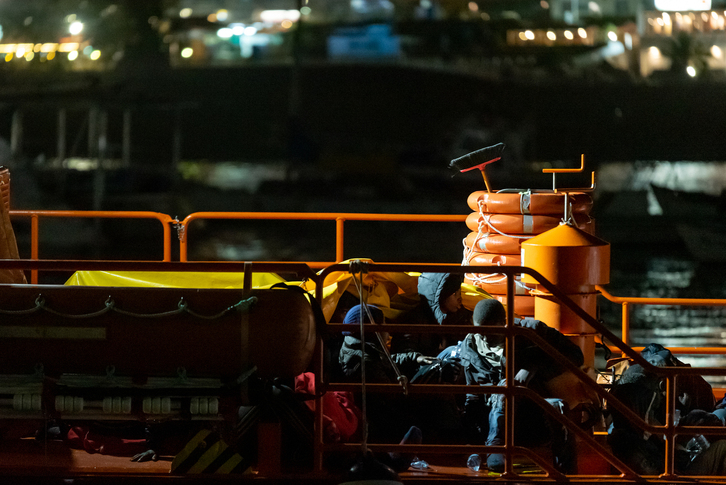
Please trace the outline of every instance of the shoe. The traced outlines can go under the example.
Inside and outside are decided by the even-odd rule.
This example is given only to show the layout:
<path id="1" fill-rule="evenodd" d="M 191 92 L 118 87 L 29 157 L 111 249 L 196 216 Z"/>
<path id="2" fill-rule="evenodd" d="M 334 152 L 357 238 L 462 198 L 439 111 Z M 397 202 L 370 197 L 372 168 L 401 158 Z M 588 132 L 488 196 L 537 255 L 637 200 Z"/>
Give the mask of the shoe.
<path id="1" fill-rule="evenodd" d="M 390 465 L 393 470 L 397 472 L 401 472 L 406 470 L 409 468 L 410 464 L 414 457 L 414 455 L 409 453 L 395 453 L 391 452 L 388 453 L 390 460 Z M 422 440 L 422 432 L 418 427 L 412 426 L 407 432 L 399 444 L 421 444 Z"/>

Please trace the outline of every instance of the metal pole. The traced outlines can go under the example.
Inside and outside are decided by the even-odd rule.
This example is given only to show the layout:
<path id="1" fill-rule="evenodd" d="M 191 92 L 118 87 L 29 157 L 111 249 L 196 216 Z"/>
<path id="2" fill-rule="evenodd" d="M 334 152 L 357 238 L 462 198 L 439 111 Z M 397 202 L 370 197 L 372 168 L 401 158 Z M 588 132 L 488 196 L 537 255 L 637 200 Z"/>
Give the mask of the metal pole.
<path id="1" fill-rule="evenodd" d="M 131 112 L 130 108 L 125 108 L 123 114 L 123 121 L 122 144 L 122 162 L 124 167 L 130 167 L 131 149 Z"/>
<path id="2" fill-rule="evenodd" d="M 22 150 L 23 128 L 23 113 L 20 109 L 16 109 L 13 114 L 12 118 L 11 133 L 10 146 L 12 159 L 18 161 Z"/>
<path id="3" fill-rule="evenodd" d="M 60 164 L 66 157 L 66 150 L 67 146 L 66 141 L 66 129 L 67 113 L 65 108 L 60 108 L 58 112 L 57 121 L 57 159 Z"/>
<path id="4" fill-rule="evenodd" d="M 106 155 L 107 142 L 107 115 L 106 111 L 102 111 L 95 117 L 98 121 L 98 126 L 95 132 L 97 132 L 97 139 L 95 145 L 97 153 L 97 168 L 94 175 L 94 183 L 93 210 L 101 210 L 103 200 L 105 193 L 105 178 L 104 159 Z"/>

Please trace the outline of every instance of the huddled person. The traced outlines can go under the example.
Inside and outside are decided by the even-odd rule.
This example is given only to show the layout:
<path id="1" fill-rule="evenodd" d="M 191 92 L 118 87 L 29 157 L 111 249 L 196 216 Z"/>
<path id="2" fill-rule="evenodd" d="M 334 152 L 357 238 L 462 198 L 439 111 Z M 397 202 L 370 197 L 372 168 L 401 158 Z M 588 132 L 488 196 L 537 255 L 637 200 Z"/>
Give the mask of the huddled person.
<path id="1" fill-rule="evenodd" d="M 665 435 L 648 433 L 633 423 L 614 407 L 611 407 L 612 422 L 608 431 L 608 441 L 615 456 L 641 475 L 659 475 L 665 472 Z M 666 408 L 665 377 L 639 364 L 631 364 L 622 374 L 612 387 L 611 394 L 641 418 L 647 425 L 660 426 L 665 424 Z M 701 376 L 680 376 L 676 381 L 676 408 L 677 424 L 684 426 L 708 426 L 723 427 L 726 416 L 726 399 L 716 404 L 711 387 Z M 726 440 L 723 436 L 695 435 L 677 435 L 674 466 L 675 473 L 686 475 L 726 475 Z M 673 356 L 669 350 L 658 344 L 648 344 L 641 353 L 645 360 L 657 367 L 685 365 Z"/>
<path id="2" fill-rule="evenodd" d="M 458 274 L 433 272 L 424 272 L 418 278 L 418 293 L 421 301 L 417 307 L 399 319 L 398 323 L 434 325 L 470 325 L 472 312 L 463 306 L 461 293 L 462 277 Z M 419 333 L 415 334 L 394 334 L 391 342 L 392 352 L 419 352 L 425 355 L 438 355 L 444 348 L 457 343 L 457 336 L 428 333 Z"/>
<path id="3" fill-rule="evenodd" d="M 561 397 L 556 396 L 550 383 L 567 370 L 545 351 L 525 336 L 516 336 L 515 340 L 514 363 L 515 369 L 514 384 L 528 387 L 544 397 L 547 402 L 561 413 L 573 417 L 587 416 L 584 423 L 580 418 L 575 420 L 585 428 L 591 427 L 600 414 L 599 401 L 585 399 L 574 407 Z M 521 397 L 515 399 L 515 445 L 536 446 L 551 443 L 555 468 L 564 473 L 577 473 L 577 453 L 574 435 L 568 431 L 535 402 Z M 504 352 L 505 338 L 503 334 L 472 332 L 456 345 L 445 349 L 438 357 L 442 359 L 458 358 L 464 370 L 467 384 L 488 386 L 505 385 L 505 370 L 506 362 Z M 471 394 L 467 395 L 464 410 L 464 421 L 470 440 L 491 446 L 504 445 L 505 398 L 500 394 Z M 527 318 L 522 319 L 516 318 L 514 324 L 531 330 L 555 348 L 576 366 L 583 366 L 584 358 L 581 349 L 561 333 L 538 320 Z M 478 327 L 504 326 L 506 322 L 506 312 L 504 306 L 496 299 L 486 299 L 478 302 L 473 313 L 473 324 Z M 487 469 L 498 472 L 504 471 L 504 459 L 502 454 L 492 453 L 487 456 Z"/>

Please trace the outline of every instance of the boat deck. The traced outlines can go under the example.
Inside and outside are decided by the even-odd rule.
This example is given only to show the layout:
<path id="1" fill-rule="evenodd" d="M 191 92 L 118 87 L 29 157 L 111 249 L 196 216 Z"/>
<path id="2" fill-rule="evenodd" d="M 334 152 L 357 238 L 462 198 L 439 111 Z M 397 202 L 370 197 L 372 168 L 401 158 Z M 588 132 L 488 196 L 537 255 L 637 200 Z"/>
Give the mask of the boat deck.
<path id="1" fill-rule="evenodd" d="M 171 471 L 173 456 L 160 456 L 158 461 L 134 462 L 128 457 L 92 454 L 83 450 L 71 449 L 59 441 L 40 441 L 30 438 L 0 441 L 0 478 L 5 483 L 14 482 L 31 484 L 64 483 L 132 483 L 136 485 L 170 480 L 187 483 L 214 482 L 248 482 L 311 484 L 340 484 L 342 477 L 338 474 L 322 475 L 303 470 L 285 470 L 266 474 L 257 469 L 252 469 L 243 474 L 179 474 Z M 423 470 L 410 469 L 399 474 L 402 482 L 419 484 L 503 481 L 530 482 L 551 481 L 532 463 L 515 462 L 515 476 L 509 479 L 485 469 L 475 472 L 465 466 L 466 456 L 457 454 L 430 454 L 422 457 L 429 467 Z M 591 482 L 612 483 L 627 482 L 616 475 L 604 477 L 610 473 L 606 463 L 593 454 L 585 452 L 581 459 L 581 474 L 589 471 L 593 475 L 582 475 L 567 477 L 570 483 L 587 483 Z"/>

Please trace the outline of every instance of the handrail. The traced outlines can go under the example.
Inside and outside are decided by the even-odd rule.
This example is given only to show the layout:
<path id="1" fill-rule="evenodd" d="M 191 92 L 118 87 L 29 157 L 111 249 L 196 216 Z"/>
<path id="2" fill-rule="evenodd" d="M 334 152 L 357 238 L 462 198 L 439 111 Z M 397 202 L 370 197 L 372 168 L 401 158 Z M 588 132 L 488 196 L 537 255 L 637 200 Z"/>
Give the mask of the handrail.
<path id="1" fill-rule="evenodd" d="M 201 219 L 269 220 L 318 220 L 336 221 L 335 262 L 325 262 L 307 263 L 312 267 L 323 268 L 331 264 L 344 261 L 344 221 L 377 221 L 400 222 L 466 222 L 466 215 L 414 214 L 387 214 L 365 213 L 310 213 L 288 212 L 197 212 L 189 215 L 179 223 L 180 261 L 187 261 L 188 253 L 188 228 L 193 221 Z"/>
<path id="2" fill-rule="evenodd" d="M 181 222 L 165 214 L 153 212 L 113 211 L 44 211 L 10 210 L 11 217 L 31 217 L 31 260 L 0 260 L 0 268 L 17 269 L 30 269 L 33 275 L 32 283 L 37 284 L 37 271 L 100 270 L 186 271 L 269 271 L 293 270 L 320 283 L 331 271 L 347 271 L 351 267 L 338 263 L 344 260 L 344 224 L 345 220 L 405 222 L 463 222 L 467 217 L 462 215 L 334 213 L 301 213 L 283 212 L 273 213 L 251 212 L 200 212 L 189 215 Z M 188 226 L 196 219 L 301 220 L 327 220 L 336 222 L 336 264 L 322 263 L 305 264 L 262 262 L 251 263 L 231 262 L 187 262 Z M 525 267 L 505 266 L 465 266 L 445 264 L 366 263 L 367 271 L 434 271 L 464 273 L 478 272 L 482 273 L 495 272 L 507 275 L 507 294 L 513 294 L 515 274 L 529 274 L 576 315 L 597 331 L 632 361 L 642 365 L 651 372 L 664 376 L 666 383 L 666 423 L 663 427 L 649 425 L 609 395 L 607 401 L 630 421 L 643 430 L 664 435 L 666 444 L 666 470 L 662 478 L 674 477 L 675 436 L 680 433 L 708 430 L 710 434 L 726 436 L 726 432 L 707 427 L 678 427 L 673 422 L 675 407 L 675 386 L 678 375 L 726 375 L 726 369 L 677 367 L 654 367 L 642 358 L 637 349 L 629 347 L 629 307 L 634 304 L 651 305 L 726 306 L 726 299 L 700 299 L 615 297 L 600 286 L 595 287 L 609 301 L 623 306 L 622 338 L 618 338 L 602 324 L 572 302 L 569 297 L 535 271 Z M 40 217 L 127 218 L 159 219 L 163 226 L 164 261 L 96 261 L 38 260 L 38 221 Z M 180 243 L 180 262 L 171 262 L 171 225 L 177 226 Z M 697 348 L 671 348 L 672 353 L 726 353 L 726 348 Z M 513 445 L 513 430 L 507 427 L 504 454 L 510 458 L 516 449 Z M 502 390 L 491 388 L 480 392 L 494 391 L 513 396 L 522 394 L 507 378 L 507 386 Z M 319 434 L 316 439 L 316 461 L 326 449 Z M 322 415 L 317 416 L 318 408 L 322 414 L 322 406 L 317 406 L 316 411 L 317 433 L 322 433 Z M 508 337 L 516 335 L 517 331 L 508 323 L 505 333 Z M 620 463 L 612 463 L 627 477 L 630 471 Z M 512 375 L 513 359 L 507 359 L 507 376 Z M 514 309 L 510 305 L 507 309 L 508 322 L 512 322 Z M 506 476 L 512 474 L 511 460 L 507 460 Z M 594 390 L 602 397 L 603 389 L 593 382 Z M 311 267 L 324 267 L 320 274 L 316 276 Z M 320 381 L 320 389 L 324 390 L 328 384 Z M 512 413 L 511 403 L 507 403 L 507 412 Z M 426 386 L 418 385 L 419 390 L 427 391 Z M 546 465 L 542 468 L 550 475 L 551 471 Z M 508 343 L 508 352 L 513 352 L 513 347 Z M 315 297 L 322 298 L 322 292 L 317 292 Z"/>
<path id="3" fill-rule="evenodd" d="M 581 378 L 585 384 L 640 428 L 666 436 L 666 470 L 662 478 L 675 478 L 674 467 L 675 438 L 678 433 L 705 431 L 717 435 L 726 435 L 726 431 L 708 427 L 677 427 L 672 419 L 675 408 L 675 385 L 677 376 L 701 374 L 714 375 L 726 375 L 726 369 L 674 367 L 654 367 L 597 320 L 580 308 L 565 294 L 536 271 L 525 267 L 505 267 L 386 263 L 378 263 L 355 261 L 350 264 L 335 264 L 316 274 L 305 263 L 209 262 L 111 261 L 25 260 L 0 260 L 0 269 L 33 269 L 46 271 L 91 270 L 186 271 L 228 271 L 295 272 L 316 281 L 316 289 L 324 287 L 325 277 L 334 271 L 346 271 L 364 266 L 366 272 L 409 272 L 502 273 L 507 276 L 508 295 L 513 294 L 515 274 L 529 274 L 573 312 L 613 342 L 617 348 L 650 371 L 665 376 L 667 385 L 666 391 L 667 399 L 666 422 L 664 426 L 649 425 L 603 389 L 531 331 L 513 326 L 513 306 L 507 306 L 507 325 L 502 328 L 481 328 L 480 333 L 503 333 L 507 338 L 507 355 L 514 355 L 513 336 L 526 334 L 562 364 Z M 478 451 L 504 452 L 508 459 L 504 478 L 516 477 L 511 465 L 511 457 L 517 454 L 525 454 L 539 464 L 549 479 L 560 475 L 545 463 L 539 463 L 534 455 L 514 445 L 512 427 L 508 424 L 503 448 L 476 447 Z M 465 392 L 486 393 L 500 393 L 509 396 L 524 396 L 539 402 L 538 396 L 529 390 L 516 387 L 513 382 L 514 358 L 507 359 L 506 387 L 464 388 Z M 322 403 L 319 396 L 316 408 L 316 461 L 329 447 L 323 443 L 322 426 Z M 406 445 L 406 449 L 421 451 L 434 449 L 471 450 L 470 446 L 456 446 Z M 444 329 L 436 326 L 419 326 L 418 332 L 467 331 L 470 327 L 449 326 Z M 602 447 L 583 431 L 574 427 L 573 431 L 597 452 L 603 451 Z M 632 471 L 613 456 L 607 459 L 622 473 L 621 478 L 633 478 Z M 570 420 L 545 407 L 546 412 L 565 425 L 575 426 Z M 318 367 L 319 393 L 335 384 L 322 382 L 322 367 Z M 413 392 L 432 392 L 436 385 L 413 385 Z M 446 386 L 439 392 L 450 392 L 460 390 L 458 386 Z M 511 416 L 512 408 L 510 398 L 507 402 L 507 413 Z M 315 298 L 322 299 L 322 291 L 315 291 Z M 318 353 L 317 365 L 322 366 L 323 361 Z M 391 449 L 399 445 L 379 445 Z M 378 390 L 379 385 L 371 385 L 371 390 Z M 386 324 L 382 326 L 395 328 L 399 326 Z M 330 325 L 332 331 L 336 325 Z"/>
<path id="4" fill-rule="evenodd" d="M 641 355 L 630 348 L 601 323 L 578 306 L 565 294 L 535 270 L 524 267 L 506 266 L 493 268 L 489 266 L 445 266 L 432 267 L 424 264 L 400 265 L 354 261 L 347 265 L 337 264 L 324 269 L 319 275 L 319 283 L 324 286 L 326 276 L 335 271 L 365 272 L 386 271 L 394 272 L 405 271 L 423 272 L 428 271 L 462 273 L 501 273 L 507 276 L 507 294 L 512 296 L 515 275 L 524 273 L 530 275 L 562 303 L 610 341 L 626 355 L 652 373 L 665 376 L 666 384 L 666 425 L 656 426 L 647 423 L 624 404 L 609 394 L 573 364 L 569 362 L 544 340 L 535 335 L 527 336 L 582 380 L 584 385 L 592 389 L 638 428 L 649 432 L 665 435 L 665 470 L 661 478 L 671 479 L 678 476 L 674 471 L 675 439 L 679 430 L 697 432 L 707 431 L 712 434 L 726 436 L 726 429 L 707 427 L 688 427 L 678 426 L 674 423 L 676 396 L 676 378 L 680 375 L 726 375 L 726 368 L 656 367 L 645 360 Z M 495 330 L 488 327 L 479 327 L 479 333 L 504 333 L 507 339 L 506 355 L 515 355 L 513 338 L 520 330 L 513 327 L 513 309 L 511 305 L 507 307 L 507 323 L 504 329 Z M 515 392 L 513 383 L 514 367 L 513 358 L 507 358 L 506 388 L 470 389 L 465 392 L 486 393 L 500 393 L 510 396 L 520 394 L 519 389 Z M 577 428 L 570 420 L 545 407 L 544 409 L 556 419 L 566 425 L 597 452 L 605 457 L 606 451 L 582 430 Z M 504 452 L 507 459 L 504 477 L 516 476 L 511 466 L 511 457 L 513 453 L 513 430 L 509 419 L 507 420 L 504 444 Z M 638 477 L 629 467 L 613 456 L 605 458 L 622 472 L 621 478 L 631 478 Z M 337 389 L 338 384 L 325 382 L 323 378 L 323 368 L 319 366 L 316 378 L 316 388 L 323 392 L 328 389 Z M 316 444 L 324 450 L 322 430 L 318 429 L 316 433 Z M 506 415 L 511 416 L 513 411 L 511 399 L 507 399 Z M 316 407 L 316 422 L 322 423 L 322 408 Z M 542 466 L 548 477 L 554 475 L 549 467 Z M 411 388 L 422 387 L 424 392 L 431 386 L 411 385 Z M 453 386 L 447 385 L 445 392 L 453 392 Z M 322 292 L 316 292 L 316 297 L 322 302 Z M 450 326 L 447 331 L 456 331 L 459 326 Z M 423 326 L 419 331 L 428 333 L 428 329 Z M 492 451 L 483 446 L 481 450 Z M 385 325 L 393 330 L 394 325 Z M 375 390 L 377 385 L 368 385 Z"/>
<path id="5" fill-rule="evenodd" d="M 606 289 L 599 285 L 594 286 L 607 300 L 622 306 L 622 321 L 621 328 L 622 334 L 621 340 L 629 345 L 630 337 L 630 304 L 653 305 L 694 306 L 726 306 L 726 299 L 706 299 L 682 298 L 619 297 L 613 296 Z M 689 347 L 669 349 L 672 353 L 691 354 L 713 354 L 726 353 L 726 348 L 713 347 L 703 348 L 699 351 Z"/>
<path id="6" fill-rule="evenodd" d="M 171 225 L 175 222 L 169 215 L 161 213 L 148 211 L 86 211 L 64 210 L 10 210 L 9 215 L 15 217 L 27 217 L 31 218 L 31 259 L 37 260 L 39 256 L 39 230 L 38 223 L 39 217 L 74 218 L 115 218 L 138 219 L 156 219 L 162 224 L 163 234 L 163 261 L 171 261 Z M 38 284 L 38 274 L 36 269 L 31 270 L 31 283 Z"/>

